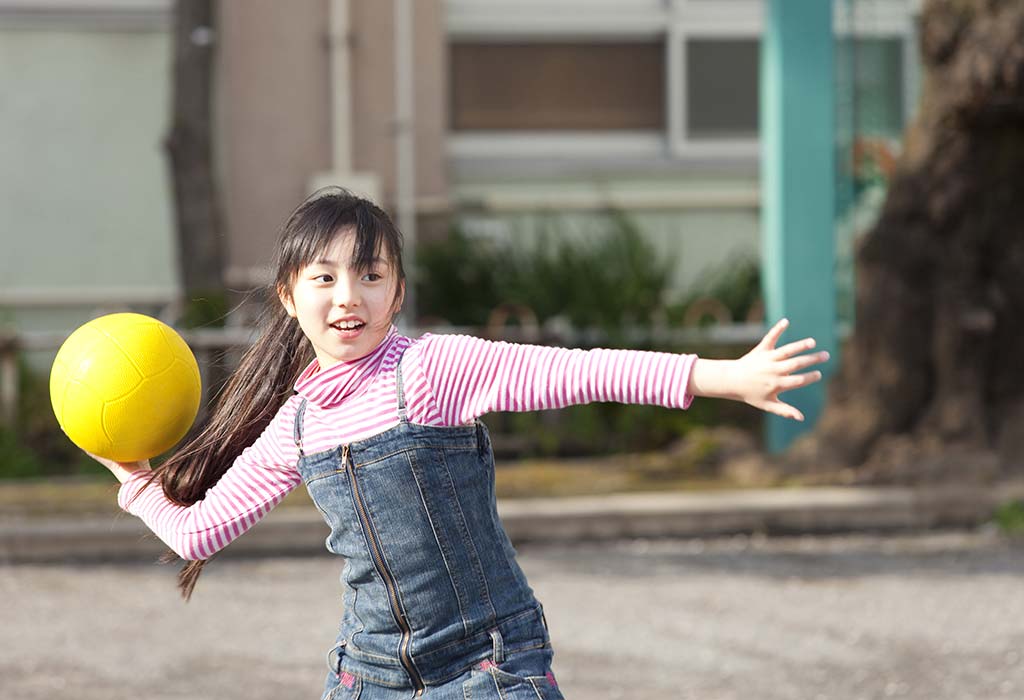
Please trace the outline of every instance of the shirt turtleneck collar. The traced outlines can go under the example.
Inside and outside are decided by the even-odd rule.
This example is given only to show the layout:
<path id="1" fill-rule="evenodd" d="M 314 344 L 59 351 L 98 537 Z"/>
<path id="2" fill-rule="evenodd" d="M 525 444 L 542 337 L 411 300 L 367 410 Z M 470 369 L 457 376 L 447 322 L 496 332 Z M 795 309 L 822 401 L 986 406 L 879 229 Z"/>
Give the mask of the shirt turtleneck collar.
<path id="1" fill-rule="evenodd" d="M 374 350 L 357 360 L 340 362 L 321 371 L 318 360 L 314 359 L 301 374 L 295 384 L 295 391 L 315 405 L 325 408 L 336 405 L 364 388 L 377 372 L 391 345 L 399 338 L 396 327 L 392 325 L 386 335 Z"/>

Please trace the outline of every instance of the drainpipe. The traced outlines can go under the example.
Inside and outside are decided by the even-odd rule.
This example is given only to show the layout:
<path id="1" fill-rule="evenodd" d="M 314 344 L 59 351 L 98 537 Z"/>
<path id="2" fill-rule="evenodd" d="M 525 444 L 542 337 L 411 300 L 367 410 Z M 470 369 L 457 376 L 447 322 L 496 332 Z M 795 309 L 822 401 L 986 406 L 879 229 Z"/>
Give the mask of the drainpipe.
<path id="1" fill-rule="evenodd" d="M 395 113 L 394 123 L 396 170 L 396 201 L 398 225 L 404 236 L 404 258 L 407 278 L 406 283 L 406 294 L 401 325 L 406 328 L 414 327 L 416 318 L 415 285 L 416 238 L 414 112 L 413 49 L 413 0 L 394 0 Z"/>
<path id="2" fill-rule="evenodd" d="M 349 0 L 331 0 L 330 9 L 330 67 L 332 122 L 332 171 L 338 173 L 346 173 L 352 171 L 351 127 L 352 104 L 351 99 L 352 82 L 351 78 Z"/>
<path id="3" fill-rule="evenodd" d="M 325 186 L 342 186 L 361 196 L 366 197 L 375 202 L 380 202 L 379 179 L 376 173 L 367 171 L 359 172 L 354 171 L 353 134 L 353 63 L 351 35 L 352 31 L 350 12 L 351 0 L 329 0 L 329 66 L 331 126 L 331 162 L 327 171 L 313 174 L 308 185 L 311 192 Z"/>

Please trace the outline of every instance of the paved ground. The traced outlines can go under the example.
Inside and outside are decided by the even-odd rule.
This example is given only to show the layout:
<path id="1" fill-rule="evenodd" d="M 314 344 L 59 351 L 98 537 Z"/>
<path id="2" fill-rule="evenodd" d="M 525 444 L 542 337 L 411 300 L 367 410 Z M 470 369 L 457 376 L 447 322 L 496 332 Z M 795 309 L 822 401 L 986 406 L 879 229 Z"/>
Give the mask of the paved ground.
<path id="1" fill-rule="evenodd" d="M 925 700 L 1024 697 L 1024 547 L 983 532 L 968 534 L 688 540 L 621 540 L 604 544 L 520 546 L 521 561 L 546 609 L 556 650 L 554 669 L 568 699 L 659 698 L 857 699 L 898 697 Z M 0 638 L 0 697 L 16 700 L 68 697 L 84 700 L 150 699 L 281 700 L 318 697 L 323 671 L 323 653 L 333 638 L 340 607 L 337 582 L 340 565 L 328 557 L 244 559 L 227 554 L 209 567 L 192 603 L 184 606 L 175 598 L 173 568 L 144 564 L 7 566 L 0 568 L 0 588 L 5 602 Z"/>

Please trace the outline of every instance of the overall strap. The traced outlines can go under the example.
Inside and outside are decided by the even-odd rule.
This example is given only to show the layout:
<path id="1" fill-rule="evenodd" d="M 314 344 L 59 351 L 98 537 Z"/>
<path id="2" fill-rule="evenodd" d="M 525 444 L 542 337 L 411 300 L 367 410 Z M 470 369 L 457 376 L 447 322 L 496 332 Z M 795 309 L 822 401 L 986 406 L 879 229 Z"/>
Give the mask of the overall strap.
<path id="1" fill-rule="evenodd" d="M 298 449 L 299 456 L 301 459 L 304 455 L 302 444 L 302 431 L 304 414 L 307 406 L 307 399 L 303 398 L 297 410 L 295 418 L 293 433 L 294 440 Z"/>
<path id="2" fill-rule="evenodd" d="M 404 390 L 401 360 L 404 356 L 404 352 L 398 357 L 396 365 L 396 388 L 398 408 L 398 412 L 400 423 L 405 424 L 407 421 L 407 417 Z"/>

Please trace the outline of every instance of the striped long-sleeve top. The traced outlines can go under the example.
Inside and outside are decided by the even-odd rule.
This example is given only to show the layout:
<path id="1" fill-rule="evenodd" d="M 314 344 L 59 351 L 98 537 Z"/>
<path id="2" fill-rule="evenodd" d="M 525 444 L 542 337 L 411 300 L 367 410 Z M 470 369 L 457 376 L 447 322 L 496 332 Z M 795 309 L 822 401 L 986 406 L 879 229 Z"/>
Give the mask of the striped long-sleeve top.
<path id="1" fill-rule="evenodd" d="M 198 502 L 186 508 L 168 501 L 157 483 L 146 488 L 147 471 L 138 471 L 119 488 L 119 506 L 142 519 L 168 546 L 185 559 L 206 559 L 254 525 L 302 481 L 296 467 L 298 452 L 292 429 L 301 399 L 309 400 L 303 423 L 303 449 L 308 455 L 379 434 L 399 423 L 396 395 L 396 366 L 401 357 L 408 421 L 422 425 L 453 426 L 471 423 L 481 415 L 496 411 L 527 411 L 603 401 L 687 408 L 693 400 L 685 391 L 696 356 L 629 350 L 583 350 L 496 342 L 465 336 L 427 334 L 415 340 L 399 334 L 393 326 L 375 350 L 359 360 L 339 363 L 322 371 L 315 360 L 301 375 L 295 386 L 296 393 L 282 406 L 260 437 L 245 449 L 215 486 Z"/>

